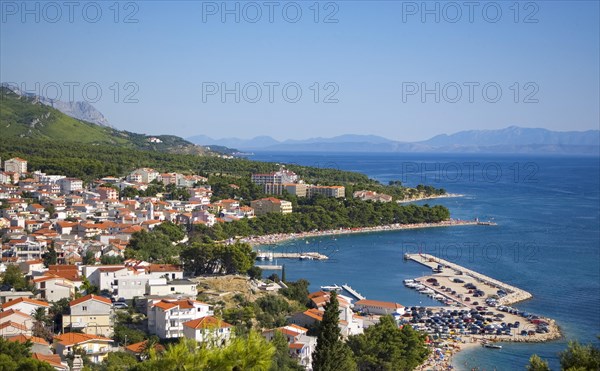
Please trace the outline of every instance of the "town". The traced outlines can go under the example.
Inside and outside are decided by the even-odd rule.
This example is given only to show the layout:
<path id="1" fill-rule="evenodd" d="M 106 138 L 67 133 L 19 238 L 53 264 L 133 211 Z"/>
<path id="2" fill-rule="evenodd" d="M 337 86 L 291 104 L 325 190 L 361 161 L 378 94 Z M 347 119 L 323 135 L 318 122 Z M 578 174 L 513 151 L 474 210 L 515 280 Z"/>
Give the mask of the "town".
<path id="1" fill-rule="evenodd" d="M 4 161 L 0 179 L 0 231 L 2 238 L 0 336 L 10 341 L 32 344 L 32 357 L 48 363 L 57 370 L 80 370 L 87 364 L 100 364 L 115 352 L 125 352 L 140 359 L 147 357 L 149 348 L 165 349 L 159 342 L 185 338 L 215 347 L 225 347 L 236 335 L 236 324 L 229 323 L 216 314 L 226 312 L 217 302 L 229 292 L 208 290 L 195 269 L 187 272 L 179 261 L 167 262 L 128 256 L 128 248 L 145 233 L 160 231 L 174 236 L 170 242 L 172 246 L 189 241 L 189 233 L 196 227 L 208 227 L 264 215 L 285 215 L 293 212 L 292 202 L 276 197 L 285 193 L 300 197 L 320 196 L 335 198 L 345 198 L 345 186 L 305 184 L 295 173 L 284 168 L 272 173 L 251 175 L 251 182 L 271 196 L 244 202 L 234 198 L 216 200 L 206 177 L 159 172 L 149 168 L 138 168 L 122 178 L 106 177 L 89 182 L 61 175 L 52 175 L 37 171 L 28 172 L 27 161 L 18 157 Z M 260 327 L 264 339 L 271 341 L 280 333 L 286 338 L 290 358 L 305 369 L 312 370 L 312 357 L 317 341 L 314 330 L 321 320 L 332 292 L 322 290 L 314 293 L 302 292 L 296 296 L 307 307 L 296 312 L 290 311 L 284 322 L 273 328 Z M 351 304 L 353 298 L 339 295 L 339 332 L 345 338 L 363 333 L 364 329 L 377 323 L 380 315 L 403 316 L 404 308 L 401 304 L 362 299 Z M 264 294 L 263 303 L 279 290 L 291 290 L 278 276 L 268 280 L 245 276 L 246 266 L 240 279 L 254 291 Z M 353 193 L 357 199 L 389 203 L 392 197 L 365 190 Z M 202 271 L 212 277 L 221 269 Z M 136 330 L 130 337 L 125 322 Z M 230 184 L 233 194 L 238 186 Z"/>

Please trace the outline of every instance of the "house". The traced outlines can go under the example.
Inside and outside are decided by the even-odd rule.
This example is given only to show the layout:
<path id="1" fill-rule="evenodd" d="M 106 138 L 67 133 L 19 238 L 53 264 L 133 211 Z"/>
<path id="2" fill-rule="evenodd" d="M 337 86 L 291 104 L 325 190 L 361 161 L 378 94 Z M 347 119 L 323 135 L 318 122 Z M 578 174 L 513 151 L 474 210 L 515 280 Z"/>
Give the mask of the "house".
<path id="1" fill-rule="evenodd" d="M 183 323 L 204 317 L 214 315 L 210 305 L 191 299 L 184 300 L 161 300 L 149 306 L 148 313 L 148 329 L 151 334 L 155 334 L 162 339 L 183 337 Z"/>
<path id="2" fill-rule="evenodd" d="M 32 344 L 31 349 L 31 353 L 38 353 L 44 355 L 48 355 L 52 354 L 49 344 L 45 339 L 39 337 L 24 335 L 25 334 L 21 334 L 6 338 L 9 341 L 18 342 L 24 344 L 28 342 L 28 341 Z"/>
<path id="3" fill-rule="evenodd" d="M 42 259 L 35 259 L 37 260 L 32 260 L 19 263 L 19 266 L 22 272 L 27 276 L 34 276 L 41 275 L 44 270 L 45 272 L 46 268 L 45 267 Z"/>
<path id="4" fill-rule="evenodd" d="M 387 202 L 391 202 L 393 198 L 389 195 L 385 194 L 378 194 L 377 192 L 365 190 L 360 190 L 353 193 L 353 197 L 365 201 Z"/>
<path id="5" fill-rule="evenodd" d="M 0 336 L 5 338 L 14 336 L 20 334 L 30 336 L 32 335 L 31 330 L 25 326 L 15 322 L 9 321 L 0 323 Z"/>
<path id="6" fill-rule="evenodd" d="M 73 282 L 68 279 L 56 275 L 50 274 L 33 279 L 33 281 L 38 291 L 38 294 L 41 299 L 51 302 L 55 302 L 64 298 L 69 298 L 75 294 L 75 286 Z"/>
<path id="7" fill-rule="evenodd" d="M 2 310 L 5 311 L 12 309 L 17 310 L 23 313 L 33 315 L 38 308 L 43 308 L 46 312 L 50 306 L 47 302 L 27 298 L 21 297 L 7 302 L 2 305 Z"/>
<path id="8" fill-rule="evenodd" d="M 405 312 L 405 307 L 397 303 L 372 300 L 363 299 L 358 301 L 354 305 L 354 309 L 359 312 L 364 312 L 370 314 L 380 315 L 395 314 L 403 315 Z"/>
<path id="9" fill-rule="evenodd" d="M 92 363 L 100 363 L 107 357 L 108 353 L 112 350 L 111 346 L 113 341 L 111 339 L 101 336 L 77 333 L 65 333 L 60 335 L 56 335 L 54 338 L 53 346 L 56 352 L 60 356 L 62 360 L 65 360 L 68 355 L 73 354 L 74 349 L 83 350 L 89 357 Z"/>
<path id="10" fill-rule="evenodd" d="M 119 192 L 115 189 L 111 187 L 97 187 L 97 192 L 100 196 L 100 200 L 107 200 L 118 199 L 119 195 Z"/>
<path id="11" fill-rule="evenodd" d="M 142 356 L 142 354 L 146 349 L 148 341 L 146 340 L 141 342 L 140 342 L 129 345 L 125 347 L 125 351 L 139 358 L 141 359 L 139 360 L 144 360 Z M 158 353 L 164 352 L 165 348 L 160 344 L 156 343 L 154 346 L 155 351 Z"/>
<path id="12" fill-rule="evenodd" d="M 160 173 L 150 168 L 139 168 L 130 173 L 127 177 L 127 180 L 132 182 L 139 183 L 143 183 L 147 184 L 158 178 L 159 174 Z"/>
<path id="13" fill-rule="evenodd" d="M 186 338 L 193 339 L 199 342 L 205 343 L 216 346 L 222 346 L 228 343 L 232 335 L 232 325 L 213 316 L 208 316 L 200 318 L 183 323 L 183 334 Z"/>
<path id="14" fill-rule="evenodd" d="M 157 279 L 152 279 L 147 281 L 146 288 L 146 295 L 164 295 L 179 294 L 189 296 L 197 296 L 197 284 L 187 279 L 177 279 L 168 281 L 164 278 Z"/>
<path id="15" fill-rule="evenodd" d="M 67 362 L 61 360 L 60 356 L 57 354 L 45 354 L 33 351 L 34 347 L 32 347 L 32 353 L 31 357 L 37 360 L 41 361 L 46 362 L 52 366 L 55 370 L 60 371 L 68 371 L 70 370 L 69 366 Z M 72 368 L 75 370 L 75 367 Z M 35 347 L 35 342 L 34 345 Z"/>
<path id="16" fill-rule="evenodd" d="M 251 201 L 251 206 L 254 210 L 254 215 L 263 215 L 269 213 L 274 213 L 287 214 L 292 213 L 292 203 L 288 201 L 270 197 Z"/>
<path id="17" fill-rule="evenodd" d="M 0 304 L 3 304 L 8 302 L 14 300 L 21 298 L 33 298 L 34 294 L 30 291 L 12 291 L 12 289 L 8 289 L 8 290 L 3 289 L 0 293 Z"/>
<path id="18" fill-rule="evenodd" d="M 286 339 L 288 343 L 289 351 L 291 357 L 297 360 L 299 364 L 308 370 L 312 370 L 312 354 L 316 348 L 317 338 L 312 336 L 307 336 L 308 330 L 306 328 L 292 324 L 274 329 L 264 331 L 262 334 L 268 341 L 272 341 L 276 332 L 281 333 Z"/>
<path id="19" fill-rule="evenodd" d="M 24 326 L 28 330 L 32 330 L 34 322 L 34 320 L 32 316 L 14 309 L 10 309 L 0 313 L 0 325 L 6 322 L 10 322 L 18 324 Z"/>
<path id="20" fill-rule="evenodd" d="M 68 328 L 81 330 L 86 334 L 99 335 L 109 337 L 113 335 L 113 314 L 112 303 L 110 299 L 100 296 L 90 294 L 75 300 L 69 302 L 70 314 L 63 315 L 63 329 Z"/>
<path id="21" fill-rule="evenodd" d="M 83 182 L 81 179 L 71 178 L 63 178 L 56 182 L 60 185 L 61 193 L 62 194 L 69 194 L 73 192 L 81 191 L 83 188 Z"/>

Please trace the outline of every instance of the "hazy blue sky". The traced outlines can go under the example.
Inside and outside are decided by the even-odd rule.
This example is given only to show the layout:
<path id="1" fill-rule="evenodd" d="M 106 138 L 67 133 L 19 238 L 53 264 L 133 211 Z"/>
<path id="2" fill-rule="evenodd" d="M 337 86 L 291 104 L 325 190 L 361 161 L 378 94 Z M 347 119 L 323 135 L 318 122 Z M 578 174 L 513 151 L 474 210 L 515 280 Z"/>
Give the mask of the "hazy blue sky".
<path id="1" fill-rule="evenodd" d="M 221 2 L 182 1 L 98 2 L 14 2 L 1 0 L 0 81 L 26 84 L 27 91 L 39 90 L 55 97 L 59 85 L 62 100 L 69 100 L 69 83 L 77 101 L 82 99 L 83 86 L 87 83 L 87 98 L 118 128 L 142 133 L 187 136 L 202 134 L 214 137 L 270 135 L 278 139 L 336 135 L 346 133 L 381 135 L 398 140 L 421 140 L 437 134 L 469 129 L 492 129 L 514 125 L 562 130 L 599 129 L 599 4 L 595 1 L 487 2 L 428 2 L 423 10 L 422 2 L 382 1 L 294 2 L 227 2 L 225 6 L 234 12 L 226 13 Z M 233 91 L 239 82 L 239 104 L 234 93 L 221 96 L 222 87 Z M 421 97 L 422 88 L 434 91 Z M 96 89 L 103 93 L 96 103 Z M 495 97 L 498 87 L 503 95 Z M 436 103 L 436 82 L 439 86 Z M 303 93 L 296 97 L 298 87 Z"/>

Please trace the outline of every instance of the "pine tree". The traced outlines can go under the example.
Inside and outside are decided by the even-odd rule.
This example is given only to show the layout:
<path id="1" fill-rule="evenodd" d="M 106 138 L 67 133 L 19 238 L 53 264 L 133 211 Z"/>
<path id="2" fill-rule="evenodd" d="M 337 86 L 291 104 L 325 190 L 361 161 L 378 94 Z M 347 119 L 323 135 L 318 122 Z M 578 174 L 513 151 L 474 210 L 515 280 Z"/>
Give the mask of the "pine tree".
<path id="1" fill-rule="evenodd" d="M 313 369 L 316 371 L 341 371 L 356 370 L 356 365 L 351 351 L 347 345 L 342 341 L 339 325 L 339 305 L 336 292 L 332 291 L 329 302 L 325 307 L 324 315 L 319 327 L 319 334 L 317 340 L 317 345 L 313 357 Z"/>
<path id="2" fill-rule="evenodd" d="M 285 263 L 282 267 L 281 280 L 281 282 L 285 283 L 286 281 L 286 276 Z"/>

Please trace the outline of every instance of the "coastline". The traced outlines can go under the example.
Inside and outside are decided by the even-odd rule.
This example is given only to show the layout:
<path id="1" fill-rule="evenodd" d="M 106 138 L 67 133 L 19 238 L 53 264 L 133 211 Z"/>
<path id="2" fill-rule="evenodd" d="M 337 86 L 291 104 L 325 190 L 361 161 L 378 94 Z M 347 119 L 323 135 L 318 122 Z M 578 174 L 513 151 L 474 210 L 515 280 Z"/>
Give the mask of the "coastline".
<path id="1" fill-rule="evenodd" d="M 434 223 L 395 224 L 370 227 L 348 228 L 344 228 L 321 231 L 317 231 L 296 233 L 287 233 L 258 236 L 251 236 L 240 239 L 241 242 L 246 242 L 253 246 L 277 244 L 296 239 L 354 234 L 369 233 L 374 233 L 412 229 L 433 228 L 440 227 L 463 226 L 481 225 L 481 222 L 474 220 L 456 220 L 450 219 L 450 220 Z"/>
<path id="2" fill-rule="evenodd" d="M 434 199 L 447 198 L 456 198 L 463 197 L 466 195 L 462 194 L 449 194 L 437 195 L 421 197 L 407 199 L 399 200 L 396 201 L 397 203 L 402 204 L 414 202 L 418 201 Z"/>

